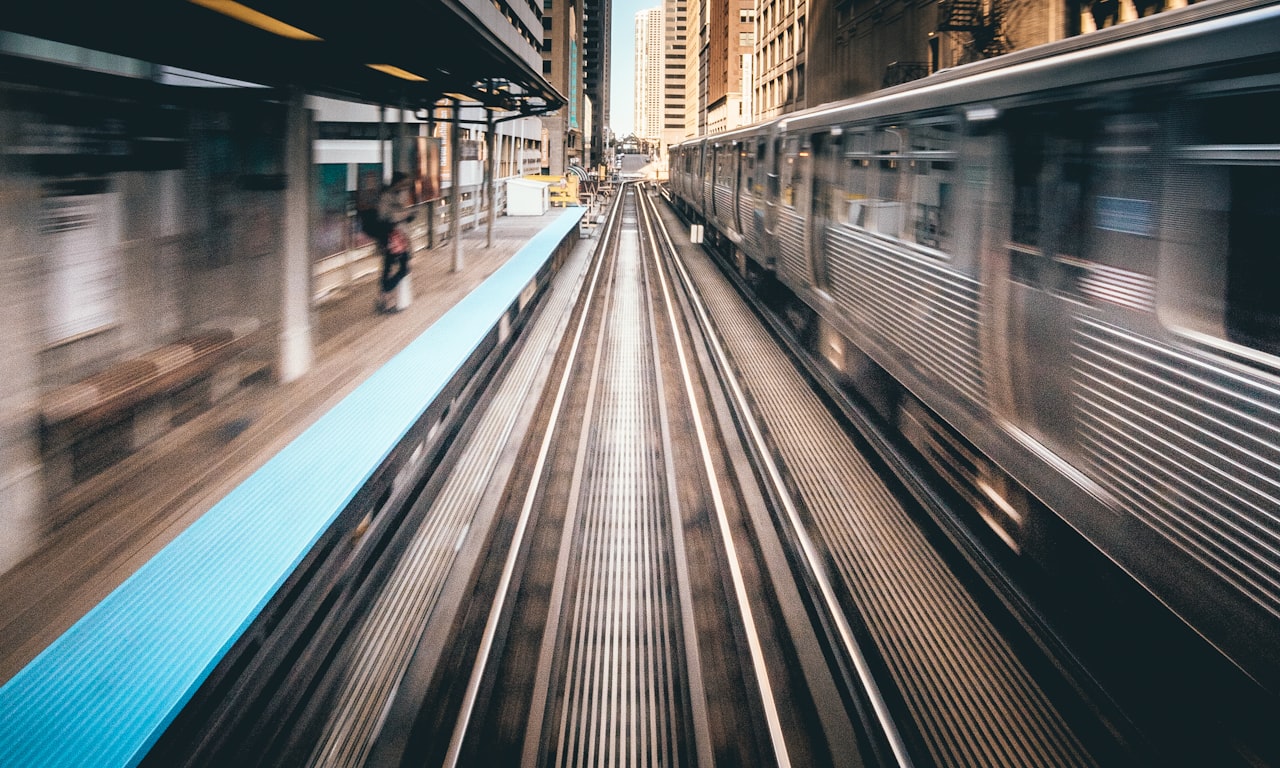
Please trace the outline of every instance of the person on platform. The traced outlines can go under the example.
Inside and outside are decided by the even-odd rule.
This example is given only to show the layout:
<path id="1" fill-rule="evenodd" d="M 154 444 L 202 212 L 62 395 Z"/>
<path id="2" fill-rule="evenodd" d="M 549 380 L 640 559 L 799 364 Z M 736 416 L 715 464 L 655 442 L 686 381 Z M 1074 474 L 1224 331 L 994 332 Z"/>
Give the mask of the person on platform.
<path id="1" fill-rule="evenodd" d="M 385 234 L 378 240 L 383 259 L 383 265 L 380 282 L 380 291 L 377 306 L 379 312 L 395 312 L 405 308 L 407 301 L 402 301 L 397 292 L 409 272 L 409 239 L 405 224 L 413 219 L 413 213 L 405 201 L 412 182 L 407 175 L 401 172 L 394 172 L 390 182 L 383 190 L 378 199 L 377 214 Z"/>

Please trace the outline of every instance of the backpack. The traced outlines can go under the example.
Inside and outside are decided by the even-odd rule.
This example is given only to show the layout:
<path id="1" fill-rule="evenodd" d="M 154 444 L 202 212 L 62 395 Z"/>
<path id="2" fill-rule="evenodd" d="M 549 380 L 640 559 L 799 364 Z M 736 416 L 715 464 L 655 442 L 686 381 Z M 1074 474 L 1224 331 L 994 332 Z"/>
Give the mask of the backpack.
<path id="1" fill-rule="evenodd" d="M 381 219 L 376 208 L 364 208 L 356 210 L 361 231 L 372 239 L 380 241 L 390 233 L 388 223 Z"/>

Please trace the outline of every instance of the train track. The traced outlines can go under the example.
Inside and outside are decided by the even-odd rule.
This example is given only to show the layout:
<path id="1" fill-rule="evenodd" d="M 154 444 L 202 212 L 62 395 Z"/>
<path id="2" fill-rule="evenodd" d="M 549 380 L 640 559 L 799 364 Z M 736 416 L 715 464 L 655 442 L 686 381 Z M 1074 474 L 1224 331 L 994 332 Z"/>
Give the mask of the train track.
<path id="1" fill-rule="evenodd" d="M 1040 687 L 1019 646 L 1006 638 L 969 591 L 974 579 L 956 571 L 913 518 L 909 499 L 869 460 L 713 264 L 671 240 L 669 224 L 641 185 L 621 191 L 592 260 L 568 263 L 440 476 L 423 493 L 412 542 L 335 661 L 330 680 L 275 762 L 316 766 L 423 765 L 1094 765 L 1117 754 L 1084 709 Z"/>
<path id="2" fill-rule="evenodd" d="M 592 279 L 547 420 L 548 429 L 539 436 L 531 477 L 510 506 L 520 514 L 457 715 L 446 721 L 452 726 L 442 764 L 647 765 L 790 764 L 775 684 L 784 661 L 765 657 L 779 628 L 758 618 L 748 594 L 759 589 L 759 574 L 745 573 L 734 540 L 741 526 L 725 499 L 716 429 L 699 407 L 687 351 L 676 330 L 670 280 L 657 259 L 651 222 L 632 186 L 624 194 Z"/>

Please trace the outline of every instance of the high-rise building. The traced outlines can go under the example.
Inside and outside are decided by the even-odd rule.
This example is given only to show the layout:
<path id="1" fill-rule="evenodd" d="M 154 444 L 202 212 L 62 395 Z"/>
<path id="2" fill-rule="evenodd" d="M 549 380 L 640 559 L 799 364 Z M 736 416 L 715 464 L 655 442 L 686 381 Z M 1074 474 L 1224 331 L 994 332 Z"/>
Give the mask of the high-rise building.
<path id="1" fill-rule="evenodd" d="M 610 68 L 611 0 L 584 0 L 585 20 L 584 24 L 585 38 L 585 90 L 587 99 L 591 102 L 591 111 L 594 117 L 587 141 L 589 152 L 588 162 L 594 166 L 602 161 L 610 106 Z"/>
<path id="2" fill-rule="evenodd" d="M 753 104 L 754 108 L 753 122 L 805 108 L 807 101 L 805 89 L 809 0 L 760 0 L 756 8 L 756 36 L 753 69 L 755 75 Z M 825 0 L 821 0 L 829 7 L 836 4 Z"/>
<path id="3" fill-rule="evenodd" d="M 1117 9 L 1120 22 L 1139 16 L 1131 0 L 1107 4 L 1073 0 L 1050 2 L 1043 0 L 947 0 L 935 3 L 921 3 L 914 0 L 849 0 L 840 3 L 820 2 L 811 2 L 807 59 L 807 102 L 809 106 L 852 97 L 919 78 L 947 67 L 1053 41 L 1094 28 L 1093 10 L 1105 7 Z M 1166 0 L 1165 7 L 1181 7 L 1187 0 Z"/>
<path id="4" fill-rule="evenodd" d="M 709 0 L 708 7 L 711 13 L 707 26 L 708 31 L 707 58 L 707 110 L 706 133 L 724 132 L 753 122 L 750 111 L 743 113 L 743 92 L 752 90 L 749 78 L 744 84 L 744 55 L 750 58 L 754 47 L 755 0 Z M 749 75 L 751 69 L 748 64 L 746 71 Z"/>
<path id="5" fill-rule="evenodd" d="M 688 60 L 687 0 L 664 0 L 663 113 L 661 152 L 665 157 L 665 148 L 671 144 L 680 142 L 686 135 L 686 102 L 685 72 Z"/>
<path id="6" fill-rule="evenodd" d="M 637 137 L 655 143 L 662 140 L 663 112 L 663 84 L 664 66 L 663 8 L 659 7 L 641 11 L 636 14 L 635 53 L 635 121 L 634 132 Z"/>
<path id="7" fill-rule="evenodd" d="M 708 0 L 687 0 L 687 22 L 688 38 L 686 48 L 686 63 L 684 76 L 685 96 L 685 138 L 702 135 L 705 131 L 706 101 L 706 87 L 707 28 L 706 24 Z"/>
<path id="8" fill-rule="evenodd" d="M 586 162 L 584 146 L 586 122 L 584 76 L 584 17 L 582 0 L 543 0 L 543 31 L 542 62 L 544 77 L 567 98 L 566 106 L 551 116 L 541 118 L 547 142 L 547 163 L 544 167 L 545 172 L 555 175 L 563 175 L 573 166 L 581 166 Z"/>

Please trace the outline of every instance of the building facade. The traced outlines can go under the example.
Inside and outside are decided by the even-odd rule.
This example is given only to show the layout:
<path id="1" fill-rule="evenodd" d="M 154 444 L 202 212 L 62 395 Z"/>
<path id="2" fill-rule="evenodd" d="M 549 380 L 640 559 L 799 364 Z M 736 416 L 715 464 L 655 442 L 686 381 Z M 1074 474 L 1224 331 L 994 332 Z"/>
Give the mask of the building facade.
<path id="1" fill-rule="evenodd" d="M 805 108 L 808 103 L 806 91 L 809 0 L 760 0 L 756 8 L 756 31 L 753 62 L 754 81 L 753 108 L 753 122 L 768 119 L 781 114 Z M 832 0 L 818 0 L 828 6 L 836 6 Z M 839 7 L 848 7 L 850 2 Z"/>
<path id="2" fill-rule="evenodd" d="M 636 137 L 649 142 L 657 142 L 662 139 L 663 113 L 664 38 L 663 33 L 663 9 L 659 7 L 638 12 L 635 17 L 635 76 L 634 133 Z"/>
<path id="3" fill-rule="evenodd" d="M 685 79 L 688 59 L 688 0 L 664 0 L 663 116 L 663 125 L 661 154 L 665 156 L 667 146 L 682 141 L 686 133 L 686 100 L 687 96 Z"/>
<path id="4" fill-rule="evenodd" d="M 706 21 L 708 0 L 687 0 L 687 28 L 686 63 L 684 75 L 685 99 L 684 136 L 688 138 L 705 134 L 706 119 L 706 76 L 708 51 Z"/>
<path id="5" fill-rule="evenodd" d="M 710 0 L 711 17 L 708 27 L 708 85 L 707 132 L 712 134 L 728 131 L 753 122 L 750 111 L 743 108 L 743 91 L 751 91 L 750 80 L 744 81 L 744 56 L 749 58 L 753 54 L 755 4 L 754 0 Z M 745 70 L 749 74 L 751 70 L 749 62 Z"/>
<path id="6" fill-rule="evenodd" d="M 804 82 L 791 84 L 807 96 L 803 103 L 789 104 L 774 97 L 778 73 L 775 60 L 780 55 L 786 60 L 785 30 L 770 32 L 776 18 L 786 21 L 786 0 L 768 0 L 762 4 L 761 35 L 769 37 L 756 50 L 765 60 L 755 62 L 762 71 L 755 94 L 767 100 L 755 110 L 763 117 L 851 97 L 923 77 L 938 70 L 1050 42 L 1160 10 L 1187 5 L 1187 0 L 1068 0 L 1061 2 L 1026 0 L 857 0 L 812 2 L 809 6 L 809 24 L 799 21 L 795 33 L 808 29 L 807 58 Z M 780 54 L 774 50 L 777 35 L 784 36 Z M 772 9 L 776 4 L 783 8 L 775 14 Z"/>
<path id="7" fill-rule="evenodd" d="M 584 0 L 585 66 L 584 78 L 586 99 L 590 104 L 593 117 L 587 138 L 588 164 L 596 165 L 603 161 L 606 132 L 609 128 L 607 119 L 610 109 L 610 38 L 612 11 L 610 0 Z"/>
<path id="8" fill-rule="evenodd" d="M 547 145 L 547 162 L 542 169 L 545 174 L 562 175 L 568 172 L 571 166 L 582 166 L 586 161 L 586 140 L 584 14 L 582 0 L 543 0 L 543 20 L 544 34 L 542 52 L 543 76 L 568 99 L 564 108 L 542 119 Z"/>

